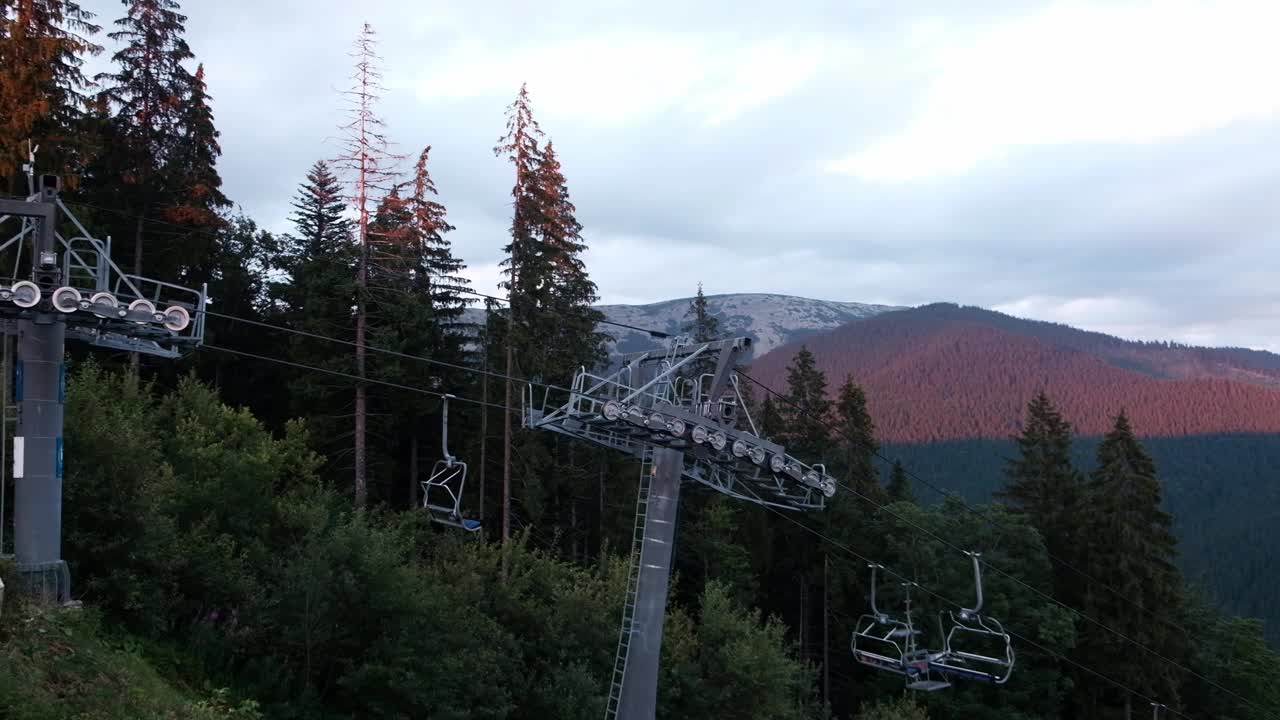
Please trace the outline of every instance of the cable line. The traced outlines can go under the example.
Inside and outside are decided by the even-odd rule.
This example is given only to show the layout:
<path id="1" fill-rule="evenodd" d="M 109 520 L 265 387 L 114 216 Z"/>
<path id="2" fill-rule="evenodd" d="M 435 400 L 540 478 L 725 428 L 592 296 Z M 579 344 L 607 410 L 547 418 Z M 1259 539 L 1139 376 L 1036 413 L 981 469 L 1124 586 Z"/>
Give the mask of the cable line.
<path id="1" fill-rule="evenodd" d="M 219 346 L 204 342 L 201 347 L 217 351 L 317 372 L 324 373 L 366 383 L 381 385 L 393 388 L 441 398 L 447 394 L 422 388 L 359 376 L 354 374 L 319 367 L 296 362 Z M 451 397 L 459 401 L 504 410 L 505 406 L 455 395 Z"/>

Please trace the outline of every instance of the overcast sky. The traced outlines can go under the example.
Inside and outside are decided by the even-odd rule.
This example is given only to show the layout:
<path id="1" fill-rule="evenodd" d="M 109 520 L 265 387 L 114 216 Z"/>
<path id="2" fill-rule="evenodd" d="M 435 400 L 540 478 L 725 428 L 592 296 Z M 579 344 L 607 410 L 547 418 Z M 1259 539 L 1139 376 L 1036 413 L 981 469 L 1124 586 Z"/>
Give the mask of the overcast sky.
<path id="1" fill-rule="evenodd" d="M 387 89 L 380 109 L 402 153 L 432 145 L 433 174 L 456 229 L 453 240 L 479 290 L 493 290 L 509 217 L 510 168 L 490 151 L 503 129 L 503 110 L 527 81 L 536 116 L 556 143 L 590 248 L 586 261 L 604 302 L 650 302 L 691 294 L 700 280 L 708 293 L 773 292 L 836 300 L 900 304 L 954 301 L 1136 338 L 1280 349 L 1280 42 L 1280 2 L 1107 2 L 810 0 L 771 3 L 752 0 L 501 0 L 366 0 L 185 0 L 188 40 L 206 71 L 224 151 L 220 166 L 228 194 L 268 229 L 287 230 L 288 203 L 312 162 L 337 155 L 343 91 L 350 83 L 350 47 L 363 21 L 378 31 Z M 115 0 L 81 0 L 107 26 L 123 11 Z"/>

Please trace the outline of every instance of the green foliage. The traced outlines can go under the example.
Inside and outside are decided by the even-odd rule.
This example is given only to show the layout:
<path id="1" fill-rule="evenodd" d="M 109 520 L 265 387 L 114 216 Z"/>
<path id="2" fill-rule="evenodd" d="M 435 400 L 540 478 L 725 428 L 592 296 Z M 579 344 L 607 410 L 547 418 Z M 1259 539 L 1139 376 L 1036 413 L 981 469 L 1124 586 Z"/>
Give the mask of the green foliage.
<path id="1" fill-rule="evenodd" d="M 217 689 L 206 699 L 193 699 L 194 693 L 162 677 L 130 640 L 117 638 L 102 629 L 97 614 L 91 610 L 55 610 L 16 603 L 8 604 L 0 622 L 0 716 L 14 720 L 256 720 L 262 717 L 254 700 L 236 699 L 228 689 Z"/>
<path id="2" fill-rule="evenodd" d="M 810 462 L 818 462 L 828 450 L 831 439 L 830 417 L 831 403 L 828 397 L 826 378 L 816 366 L 814 355 L 803 345 L 787 369 L 788 389 L 785 396 L 786 400 L 776 405 L 781 421 L 780 438 L 785 444 L 789 453 Z"/>
<path id="3" fill-rule="evenodd" d="M 734 602 L 725 587 L 714 581 L 706 585 L 697 622 L 678 610 L 668 614 L 664 640 L 657 715 L 661 717 L 731 717 L 744 719 L 803 718 L 814 717 L 812 671 L 789 656 L 784 641 L 785 627 L 775 621 L 763 621 L 757 612 L 745 610 Z"/>
<path id="4" fill-rule="evenodd" d="M 927 708 L 910 695 L 906 695 L 892 700 L 883 700 L 865 704 L 857 716 L 855 720 L 928 720 Z"/>
<path id="5" fill-rule="evenodd" d="M 1177 542 L 1171 531 L 1172 518 L 1161 509 L 1160 489 L 1155 464 L 1136 437 L 1123 412 L 1098 447 L 1098 464 L 1090 476 L 1079 517 L 1083 561 L 1094 578 L 1104 578 L 1111 590 L 1091 581 L 1086 583 L 1082 608 L 1086 613 L 1166 657 L 1180 655 L 1184 637 L 1168 623 L 1176 618 L 1183 580 L 1174 563 Z M 1132 662 L 1134 650 L 1130 643 L 1093 625 L 1084 635 L 1084 657 L 1088 664 L 1146 695 L 1160 698 L 1169 706 L 1176 706 L 1178 678 L 1168 663 Z"/>
<path id="6" fill-rule="evenodd" d="M 89 83 L 82 70 L 86 55 L 99 53 L 102 48 L 91 40 L 101 28 L 91 22 L 94 15 L 72 0 L 3 0 L 0 4 L 0 107 L 0 186 L 8 195 L 21 196 L 29 192 L 24 178 L 17 173 L 27 158 L 28 142 L 39 147 L 40 171 L 68 176 L 81 169 L 90 149 L 83 135 L 87 99 L 85 92 Z"/>
<path id="7" fill-rule="evenodd" d="M 886 487 L 886 491 L 891 501 L 916 503 L 916 498 L 912 489 L 911 482 L 901 461 L 895 460 L 891 468 L 890 476 Z"/>

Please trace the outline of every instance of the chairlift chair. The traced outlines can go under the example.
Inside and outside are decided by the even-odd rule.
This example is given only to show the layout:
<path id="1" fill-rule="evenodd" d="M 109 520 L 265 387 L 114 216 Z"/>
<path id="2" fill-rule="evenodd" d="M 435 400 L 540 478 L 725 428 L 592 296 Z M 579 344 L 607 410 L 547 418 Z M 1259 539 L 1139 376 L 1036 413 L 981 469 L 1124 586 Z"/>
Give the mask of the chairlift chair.
<path id="1" fill-rule="evenodd" d="M 883 566 L 872 563 L 868 565 L 871 572 L 870 597 L 871 613 L 861 616 L 851 637 L 851 650 L 856 660 L 872 668 L 904 676 L 907 688 L 920 691 L 935 691 L 949 687 L 949 683 L 933 679 L 931 675 L 933 657 L 937 654 L 917 646 L 916 638 L 921 633 L 912 625 L 910 605 L 910 583 L 903 583 L 907 593 L 905 620 L 898 620 L 880 611 L 876 603 L 877 573 Z"/>
<path id="2" fill-rule="evenodd" d="M 1010 637 L 998 620 L 980 615 L 984 600 L 979 553 L 966 552 L 972 561 L 976 588 L 976 602 L 974 607 L 945 611 L 939 615 L 939 621 L 944 633 L 943 651 L 930 663 L 933 669 L 946 676 L 1000 685 L 1007 682 L 1016 663 Z M 980 639 L 994 640 L 998 644 L 1003 644 L 1004 652 L 999 656 L 967 651 L 959 648 L 974 646 L 967 644 Z"/>
<path id="3" fill-rule="evenodd" d="M 423 507 L 429 512 L 432 521 L 444 525 L 463 529 L 469 532 L 478 532 L 482 526 L 481 521 L 463 517 L 461 511 L 461 502 L 467 474 L 467 464 L 455 458 L 448 450 L 448 400 L 455 396 L 446 394 L 443 398 L 442 415 L 442 446 L 443 458 L 435 463 L 428 480 L 421 482 L 423 490 Z M 439 497 L 442 489 L 451 504 L 445 505 L 432 503 L 432 489 L 436 489 L 436 496 Z"/>

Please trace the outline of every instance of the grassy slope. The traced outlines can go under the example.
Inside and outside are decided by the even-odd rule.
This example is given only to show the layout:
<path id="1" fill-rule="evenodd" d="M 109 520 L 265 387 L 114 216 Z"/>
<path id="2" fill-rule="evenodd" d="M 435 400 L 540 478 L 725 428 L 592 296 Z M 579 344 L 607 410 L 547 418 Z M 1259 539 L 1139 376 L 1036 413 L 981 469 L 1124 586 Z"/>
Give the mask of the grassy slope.
<path id="1" fill-rule="evenodd" d="M 110 639 L 98 629 L 97 616 L 92 610 L 66 610 L 23 606 L 9 589 L 0 619 L 0 720 L 98 720 L 211 720 L 215 718 L 258 718 L 251 706 L 233 707 L 220 694 L 211 700 L 198 700 L 193 693 L 164 679 L 126 640 Z"/>

